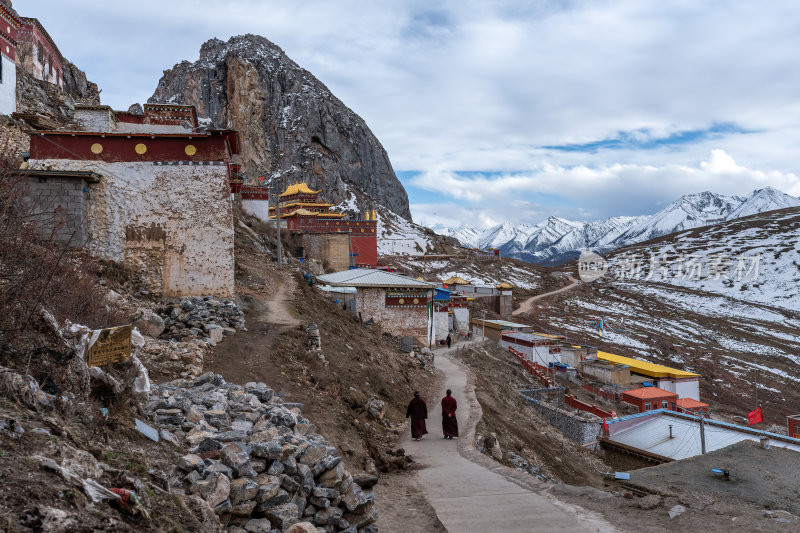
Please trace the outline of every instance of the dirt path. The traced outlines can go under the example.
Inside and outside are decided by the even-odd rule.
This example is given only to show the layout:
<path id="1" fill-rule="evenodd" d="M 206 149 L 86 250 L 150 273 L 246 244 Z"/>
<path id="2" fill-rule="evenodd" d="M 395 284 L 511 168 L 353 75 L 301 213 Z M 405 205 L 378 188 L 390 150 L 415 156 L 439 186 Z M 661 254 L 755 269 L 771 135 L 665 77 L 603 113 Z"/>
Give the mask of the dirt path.
<path id="1" fill-rule="evenodd" d="M 450 388 L 459 402 L 458 420 L 462 436 L 456 440 L 444 440 L 441 435 L 441 410 L 438 399 L 445 394 L 443 389 L 439 396 L 427 400 L 429 405 L 428 434 L 419 442 L 413 441 L 407 433 L 402 446 L 424 467 L 417 473 L 418 483 L 440 520 L 449 531 L 464 533 L 494 531 L 513 532 L 552 531 L 614 531 L 613 527 L 597 515 L 578 506 L 564 503 L 541 491 L 547 486 L 528 475 L 516 471 L 495 462 L 474 450 L 472 446 L 476 426 L 482 412 L 464 366 L 448 357 L 449 349 L 436 350 L 436 365 L 445 375 L 442 389 Z"/>
<path id="2" fill-rule="evenodd" d="M 515 316 L 529 312 L 534 302 L 552 295 L 564 292 L 574 288 L 581 282 L 568 274 L 566 274 L 567 278 L 572 282 L 571 284 L 554 291 L 534 296 L 522 302 L 518 308 L 511 314 Z"/>
<path id="3" fill-rule="evenodd" d="M 301 322 L 291 314 L 287 306 L 295 288 L 295 281 L 287 271 L 276 271 L 267 291 L 240 291 L 244 296 L 249 308 L 245 315 L 247 330 L 227 338 L 207 354 L 204 363 L 204 370 L 221 374 L 229 381 L 242 384 L 252 381 L 268 381 L 267 377 L 281 371 L 271 360 L 271 348 L 279 336 L 290 329 L 298 326 Z"/>

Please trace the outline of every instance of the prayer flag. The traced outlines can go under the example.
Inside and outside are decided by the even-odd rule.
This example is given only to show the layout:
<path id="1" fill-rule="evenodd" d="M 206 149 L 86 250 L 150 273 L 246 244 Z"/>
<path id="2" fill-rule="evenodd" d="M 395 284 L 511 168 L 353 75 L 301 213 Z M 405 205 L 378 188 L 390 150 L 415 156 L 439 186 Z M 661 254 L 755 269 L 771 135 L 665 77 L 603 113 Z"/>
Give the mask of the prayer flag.
<path id="1" fill-rule="evenodd" d="M 763 415 L 761 405 L 757 409 L 747 414 L 748 420 L 750 425 L 763 422 Z"/>

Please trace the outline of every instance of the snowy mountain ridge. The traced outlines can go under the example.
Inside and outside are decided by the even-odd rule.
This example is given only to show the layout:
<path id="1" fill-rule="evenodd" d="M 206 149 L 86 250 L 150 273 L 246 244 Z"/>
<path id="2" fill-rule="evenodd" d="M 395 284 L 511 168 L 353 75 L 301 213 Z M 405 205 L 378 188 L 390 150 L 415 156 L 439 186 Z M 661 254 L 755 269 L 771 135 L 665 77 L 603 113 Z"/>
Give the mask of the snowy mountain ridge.
<path id="1" fill-rule="evenodd" d="M 504 255 L 534 263 L 549 264 L 560 264 L 577 257 L 582 249 L 593 249 L 600 252 L 606 252 L 679 231 L 691 229 L 777 209 L 800 206 L 800 200 L 771 187 L 766 187 L 754 191 L 746 196 L 731 196 L 708 192 L 685 195 L 653 215 L 635 216 L 619 216 L 592 222 L 571 221 L 557 217 L 551 217 L 537 225 L 505 223 L 483 230 L 467 227 L 449 228 L 438 226 L 431 227 L 436 233 L 457 239 L 463 246 L 471 248 L 499 248 Z"/>

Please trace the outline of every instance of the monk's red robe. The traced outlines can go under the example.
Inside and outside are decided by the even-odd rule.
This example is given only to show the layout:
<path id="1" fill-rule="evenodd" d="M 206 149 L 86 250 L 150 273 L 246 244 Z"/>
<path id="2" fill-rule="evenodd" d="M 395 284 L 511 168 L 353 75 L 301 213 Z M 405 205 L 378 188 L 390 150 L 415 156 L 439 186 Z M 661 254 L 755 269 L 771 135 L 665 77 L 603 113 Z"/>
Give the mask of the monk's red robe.
<path id="1" fill-rule="evenodd" d="M 456 416 L 457 402 L 452 396 L 448 395 L 441 400 L 442 412 L 442 427 L 444 436 L 449 437 L 458 437 L 458 425 Z"/>
<path id="2" fill-rule="evenodd" d="M 418 397 L 414 397 L 408 405 L 406 416 L 407 418 L 411 417 L 411 428 L 412 438 L 419 438 L 427 433 L 425 420 L 427 417 L 427 407 L 425 401 Z"/>

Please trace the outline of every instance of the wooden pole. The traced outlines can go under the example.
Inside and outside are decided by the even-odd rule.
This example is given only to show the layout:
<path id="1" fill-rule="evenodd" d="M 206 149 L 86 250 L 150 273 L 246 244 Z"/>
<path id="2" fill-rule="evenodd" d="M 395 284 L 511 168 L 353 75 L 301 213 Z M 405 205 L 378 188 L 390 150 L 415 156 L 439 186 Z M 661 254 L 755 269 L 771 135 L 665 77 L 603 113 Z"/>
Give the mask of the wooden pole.
<path id="1" fill-rule="evenodd" d="M 706 455 L 706 450 L 705 429 L 704 414 L 701 408 L 699 415 L 700 421 L 700 427 L 701 449 L 701 453 Z"/>
<path id="2" fill-rule="evenodd" d="M 276 204 L 276 220 L 277 242 L 277 268 L 282 270 L 282 253 L 281 230 L 280 207 L 280 196 L 276 195 L 277 199 Z"/>

